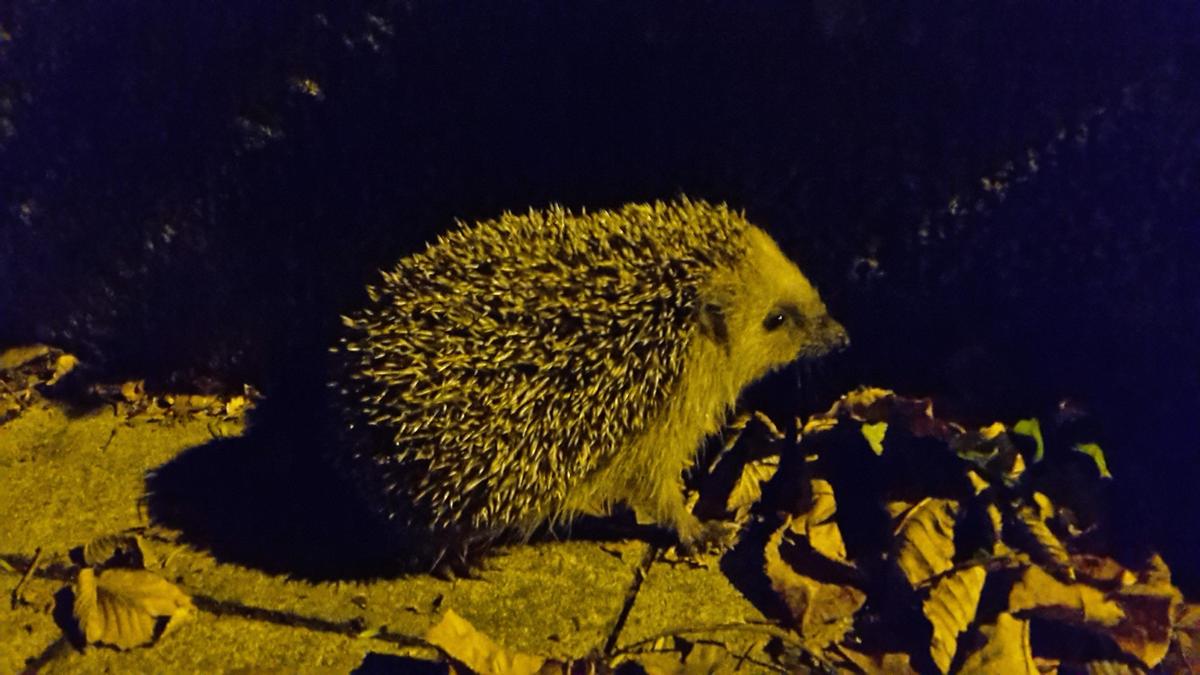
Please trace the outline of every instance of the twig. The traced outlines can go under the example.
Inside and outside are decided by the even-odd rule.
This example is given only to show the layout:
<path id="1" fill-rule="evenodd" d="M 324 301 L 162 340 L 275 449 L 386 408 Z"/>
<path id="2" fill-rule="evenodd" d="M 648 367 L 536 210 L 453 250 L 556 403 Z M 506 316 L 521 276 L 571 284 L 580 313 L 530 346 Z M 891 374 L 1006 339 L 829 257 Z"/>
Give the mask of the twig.
<path id="1" fill-rule="evenodd" d="M 11 599 L 11 608 L 15 609 L 24 601 L 21 595 L 24 587 L 35 571 L 40 561 L 43 549 L 39 546 L 35 551 L 33 559 L 27 568 L 22 577 L 12 592 Z"/>

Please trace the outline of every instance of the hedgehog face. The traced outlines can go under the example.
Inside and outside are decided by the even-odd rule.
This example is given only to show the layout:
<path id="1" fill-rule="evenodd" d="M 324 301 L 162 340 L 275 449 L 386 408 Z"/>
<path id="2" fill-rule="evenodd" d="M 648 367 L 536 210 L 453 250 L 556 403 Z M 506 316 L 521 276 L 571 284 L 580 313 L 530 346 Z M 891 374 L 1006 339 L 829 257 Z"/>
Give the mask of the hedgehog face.
<path id="1" fill-rule="evenodd" d="M 725 302 L 721 302 L 731 360 L 742 382 L 747 383 L 800 358 L 815 358 L 849 344 L 845 330 L 829 316 L 817 292 L 796 266 L 782 252 L 767 234 L 755 227 L 749 230 L 749 251 L 744 263 L 735 271 L 731 286 L 727 287 Z"/>

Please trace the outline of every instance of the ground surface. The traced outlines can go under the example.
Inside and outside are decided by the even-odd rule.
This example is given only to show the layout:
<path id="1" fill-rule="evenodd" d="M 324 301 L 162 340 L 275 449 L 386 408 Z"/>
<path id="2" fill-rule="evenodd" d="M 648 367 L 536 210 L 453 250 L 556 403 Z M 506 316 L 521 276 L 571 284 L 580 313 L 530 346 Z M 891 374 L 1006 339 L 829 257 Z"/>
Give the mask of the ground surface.
<path id="1" fill-rule="evenodd" d="M 0 611 L 0 673 L 20 672 L 31 664 L 46 672 L 211 672 L 250 669 L 351 671 L 362 664 L 396 665 L 387 655 L 437 656 L 417 640 L 450 609 L 503 646 L 526 653 L 566 659 L 638 642 L 662 633 L 684 631 L 763 618 L 715 569 L 649 561 L 645 542 L 555 542 L 515 547 L 477 578 L 448 581 L 420 575 L 366 582 L 300 581 L 223 561 L 198 547 L 180 542 L 181 532 L 150 522 L 144 507 L 147 474 L 187 450 L 210 442 L 215 435 L 236 437 L 245 430 L 242 416 L 201 411 L 175 417 L 118 404 L 78 414 L 56 401 L 28 392 L 0 426 L 0 466 L 6 487 L 0 494 L 0 581 L 5 596 Z M 138 534 L 151 562 L 145 566 L 189 594 L 197 607 L 191 618 L 155 644 L 126 651 L 94 646 L 79 650 L 65 638 L 62 624 L 72 624 L 63 597 L 79 569 L 68 552 L 104 537 L 132 530 Z M 38 550 L 37 571 L 22 585 L 19 601 L 8 601 Z"/>
<path id="2" fill-rule="evenodd" d="M 1162 557 L 1104 548 L 1104 523 L 1089 515 L 1111 477 L 1101 446 L 1043 434 L 1037 419 L 970 429 L 936 416 L 931 401 L 862 386 L 797 426 L 791 440 L 760 412 L 761 430 L 740 434 L 703 479 L 697 508 L 739 532 L 732 549 L 682 558 L 648 530 L 619 531 L 620 518 L 606 519 L 607 534 L 576 522 L 570 540 L 537 541 L 494 551 L 473 577 L 451 580 L 394 569 L 413 544 L 350 505 L 361 502 L 318 461 L 306 466 L 300 446 L 316 432 L 267 433 L 270 424 L 298 420 L 294 411 L 270 409 L 256 392 L 179 394 L 148 391 L 142 382 L 90 383 L 74 355 L 34 345 L 0 352 L 0 585 L 0 672 L 444 672 L 447 656 L 471 672 L 505 675 L 606 670 L 625 664 L 652 672 L 1092 672 L 1195 672 L 1200 666 L 1200 606 L 1186 603 Z M 754 445 L 779 453 L 747 460 Z"/>

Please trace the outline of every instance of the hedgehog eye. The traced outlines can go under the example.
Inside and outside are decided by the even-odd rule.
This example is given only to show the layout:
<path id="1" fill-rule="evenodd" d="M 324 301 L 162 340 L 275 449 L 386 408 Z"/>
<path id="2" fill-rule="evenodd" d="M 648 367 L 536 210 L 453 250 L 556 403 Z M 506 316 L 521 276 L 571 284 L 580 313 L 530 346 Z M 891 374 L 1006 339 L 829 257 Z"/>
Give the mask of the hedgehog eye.
<path id="1" fill-rule="evenodd" d="M 783 325 L 787 321 L 787 316 L 785 312 L 776 310 L 768 314 L 763 323 L 765 330 L 769 331 L 773 331 Z"/>

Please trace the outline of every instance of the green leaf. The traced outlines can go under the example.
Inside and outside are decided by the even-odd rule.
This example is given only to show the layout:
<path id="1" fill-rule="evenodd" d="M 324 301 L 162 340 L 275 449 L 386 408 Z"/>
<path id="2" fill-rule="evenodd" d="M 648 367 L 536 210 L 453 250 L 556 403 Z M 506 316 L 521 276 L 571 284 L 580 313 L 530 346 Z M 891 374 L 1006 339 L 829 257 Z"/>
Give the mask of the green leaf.
<path id="1" fill-rule="evenodd" d="M 1086 455 L 1094 461 L 1102 478 L 1110 479 L 1113 477 L 1108 468 L 1104 454 L 1099 445 L 1094 443 L 1081 443 L 1073 446 L 1073 449 Z"/>
<path id="2" fill-rule="evenodd" d="M 1033 459 L 1033 463 L 1039 462 L 1043 459 L 1044 453 L 1044 443 L 1039 421 L 1035 418 L 1031 418 L 1018 421 L 1010 430 L 1014 433 L 1030 437 L 1035 441 L 1036 447 L 1035 455 Z"/>
<path id="3" fill-rule="evenodd" d="M 882 443 L 888 427 L 888 422 L 880 422 L 876 423 L 863 424 L 860 431 L 876 455 L 882 455 L 883 449 Z"/>

